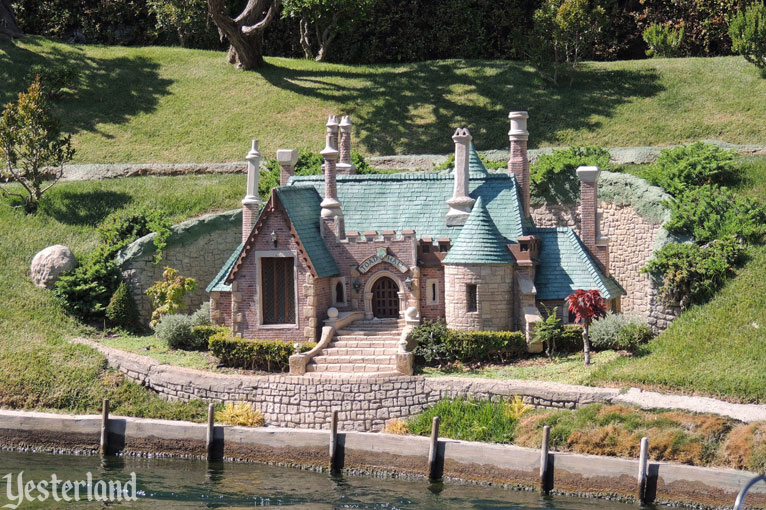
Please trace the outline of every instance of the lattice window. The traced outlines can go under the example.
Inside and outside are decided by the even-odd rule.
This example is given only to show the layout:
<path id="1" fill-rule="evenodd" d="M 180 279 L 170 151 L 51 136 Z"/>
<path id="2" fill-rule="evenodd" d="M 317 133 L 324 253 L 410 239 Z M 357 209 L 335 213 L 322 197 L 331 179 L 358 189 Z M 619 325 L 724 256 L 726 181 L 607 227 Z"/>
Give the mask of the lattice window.
<path id="1" fill-rule="evenodd" d="M 295 324 L 296 310 L 293 258 L 284 258 L 261 258 L 262 280 L 263 324 Z"/>
<path id="2" fill-rule="evenodd" d="M 477 285 L 473 284 L 467 284 L 466 288 L 467 312 L 478 312 Z"/>

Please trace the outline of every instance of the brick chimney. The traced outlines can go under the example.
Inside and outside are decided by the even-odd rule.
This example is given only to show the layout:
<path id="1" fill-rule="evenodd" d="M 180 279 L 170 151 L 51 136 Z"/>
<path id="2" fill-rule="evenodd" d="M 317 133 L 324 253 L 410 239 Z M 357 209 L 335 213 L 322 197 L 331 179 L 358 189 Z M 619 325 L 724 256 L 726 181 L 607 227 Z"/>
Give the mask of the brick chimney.
<path id="1" fill-rule="evenodd" d="M 530 193 L 529 161 L 527 154 L 527 144 L 529 133 L 527 129 L 528 112 L 524 111 L 512 111 L 509 113 L 510 125 L 509 137 L 510 143 L 510 147 L 508 165 L 508 169 L 515 177 L 519 187 L 522 209 L 524 217 L 529 217 Z"/>
<path id="2" fill-rule="evenodd" d="M 329 228 L 340 239 L 345 238 L 343 213 L 337 197 L 336 166 L 339 156 L 339 152 L 333 143 L 337 143 L 338 137 L 338 124 L 336 116 L 331 115 L 327 123 L 326 146 L 320 153 L 324 158 L 325 162 L 323 166 L 325 181 L 325 195 L 324 199 L 321 203 L 321 216 L 320 227 L 325 231 Z"/>
<path id="3" fill-rule="evenodd" d="M 468 197 L 469 189 L 469 149 L 472 138 L 471 134 L 467 128 L 458 128 L 452 138 L 455 143 L 455 159 L 453 196 L 446 201 L 450 208 L 446 215 L 446 222 L 447 226 L 464 225 L 476 200 Z"/>
<path id="4" fill-rule="evenodd" d="M 590 252 L 596 258 L 603 271 L 609 275 L 609 238 L 601 235 L 600 230 L 600 216 L 598 212 L 598 199 L 597 192 L 600 169 L 595 166 L 581 166 L 575 171 L 580 181 L 581 197 L 581 204 L 580 219 L 581 223 L 580 234 L 581 239 Z"/>
<path id="5" fill-rule="evenodd" d="M 243 208 L 242 225 L 242 243 L 245 243 L 250 234 L 262 204 L 258 196 L 258 189 L 261 155 L 258 149 L 258 141 L 253 139 L 251 149 L 246 156 L 248 167 L 246 195 L 242 201 Z"/>
<path id="6" fill-rule="evenodd" d="M 340 131 L 340 145 L 339 149 L 340 153 L 340 159 L 337 165 L 337 173 L 346 175 L 355 174 L 356 170 L 354 166 L 351 162 L 351 147 L 352 125 L 349 116 L 343 116 L 339 125 Z"/>
<path id="7" fill-rule="evenodd" d="M 280 166 L 280 185 L 285 186 L 290 177 L 294 175 L 295 166 L 298 158 L 298 151 L 293 149 L 281 149 L 277 151 L 277 160 Z"/>

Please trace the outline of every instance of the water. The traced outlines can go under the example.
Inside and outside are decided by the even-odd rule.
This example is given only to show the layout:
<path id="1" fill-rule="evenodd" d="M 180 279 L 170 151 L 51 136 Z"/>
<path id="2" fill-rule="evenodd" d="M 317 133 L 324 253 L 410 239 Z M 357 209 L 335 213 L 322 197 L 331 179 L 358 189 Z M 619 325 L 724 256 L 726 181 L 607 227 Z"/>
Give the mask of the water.
<path id="1" fill-rule="evenodd" d="M 427 510 L 594 510 L 634 510 L 633 506 L 607 501 L 561 497 L 541 497 L 538 493 L 454 483 L 430 484 L 424 480 L 389 479 L 359 476 L 337 476 L 289 468 L 253 464 L 219 463 L 209 466 L 205 461 L 116 457 L 77 456 L 0 452 L 0 478 L 0 502 L 0 506 L 16 503 L 18 474 L 23 471 L 23 482 L 49 480 L 54 473 L 59 480 L 84 481 L 91 472 L 94 483 L 100 480 L 129 481 L 132 472 L 136 473 L 138 501 L 132 502 L 104 502 L 56 503 L 51 499 L 41 502 L 23 502 L 18 509 L 75 507 L 79 509 L 130 508 L 161 510 L 192 509 L 298 508 L 309 510 L 341 509 L 402 510 L 410 509 Z M 10 478 L 12 482 L 10 500 L 7 485 Z"/>

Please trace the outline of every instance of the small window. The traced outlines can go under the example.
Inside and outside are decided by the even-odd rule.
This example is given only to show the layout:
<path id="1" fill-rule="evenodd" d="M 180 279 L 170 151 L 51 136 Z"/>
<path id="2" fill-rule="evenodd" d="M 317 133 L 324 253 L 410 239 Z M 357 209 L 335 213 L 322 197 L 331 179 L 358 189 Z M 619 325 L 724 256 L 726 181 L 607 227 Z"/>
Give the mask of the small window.
<path id="1" fill-rule="evenodd" d="M 439 251 L 442 252 L 448 252 L 449 250 L 449 245 L 446 243 L 440 243 L 439 246 Z"/>
<path id="2" fill-rule="evenodd" d="M 422 247 L 422 252 L 425 253 L 430 253 L 430 245 L 428 244 L 423 244 Z"/>
<path id="3" fill-rule="evenodd" d="M 330 280 L 330 292 L 331 302 L 332 306 L 340 306 L 342 307 L 347 305 L 346 294 L 346 283 L 345 278 L 341 277 L 337 277 Z"/>
<path id="4" fill-rule="evenodd" d="M 528 252 L 529 250 L 529 244 L 526 242 L 523 242 L 519 243 L 519 248 L 521 252 Z"/>
<path id="5" fill-rule="evenodd" d="M 468 284 L 466 286 L 467 312 L 478 312 L 477 291 L 477 286 L 474 284 Z"/>
<path id="6" fill-rule="evenodd" d="M 428 279 L 425 286 L 426 298 L 426 305 L 439 305 L 440 288 L 440 284 L 438 279 Z"/>
<path id="7" fill-rule="evenodd" d="M 566 308 L 564 308 L 564 313 L 566 316 L 568 325 L 569 324 L 575 324 L 576 317 L 574 313 L 570 311 Z"/>

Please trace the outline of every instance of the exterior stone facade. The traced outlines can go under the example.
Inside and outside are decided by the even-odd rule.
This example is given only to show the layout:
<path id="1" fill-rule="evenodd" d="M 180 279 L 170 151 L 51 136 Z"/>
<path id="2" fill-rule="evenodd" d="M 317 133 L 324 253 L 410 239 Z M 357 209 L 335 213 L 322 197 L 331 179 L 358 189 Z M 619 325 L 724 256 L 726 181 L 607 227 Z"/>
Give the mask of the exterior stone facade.
<path id="1" fill-rule="evenodd" d="M 194 310 L 210 298 L 204 288 L 215 276 L 221 266 L 240 242 L 242 210 L 235 210 L 222 213 L 210 214 L 181 223 L 172 227 L 171 233 L 159 264 L 154 264 L 155 248 L 153 243 L 154 233 L 139 239 L 118 253 L 117 259 L 139 309 L 141 320 L 148 324 L 152 311 L 151 301 L 145 291 L 157 281 L 162 279 L 164 268 L 169 266 L 179 270 L 183 276 L 195 278 L 198 284 L 196 290 L 187 297 L 188 310 Z"/>
<path id="2" fill-rule="evenodd" d="M 463 266 L 445 265 L 445 285 L 446 319 L 448 324 L 457 329 L 506 331 L 513 329 L 514 321 L 513 285 L 514 273 L 513 266 L 508 264 L 484 264 Z M 475 311 L 469 310 L 469 285 L 475 285 Z"/>

